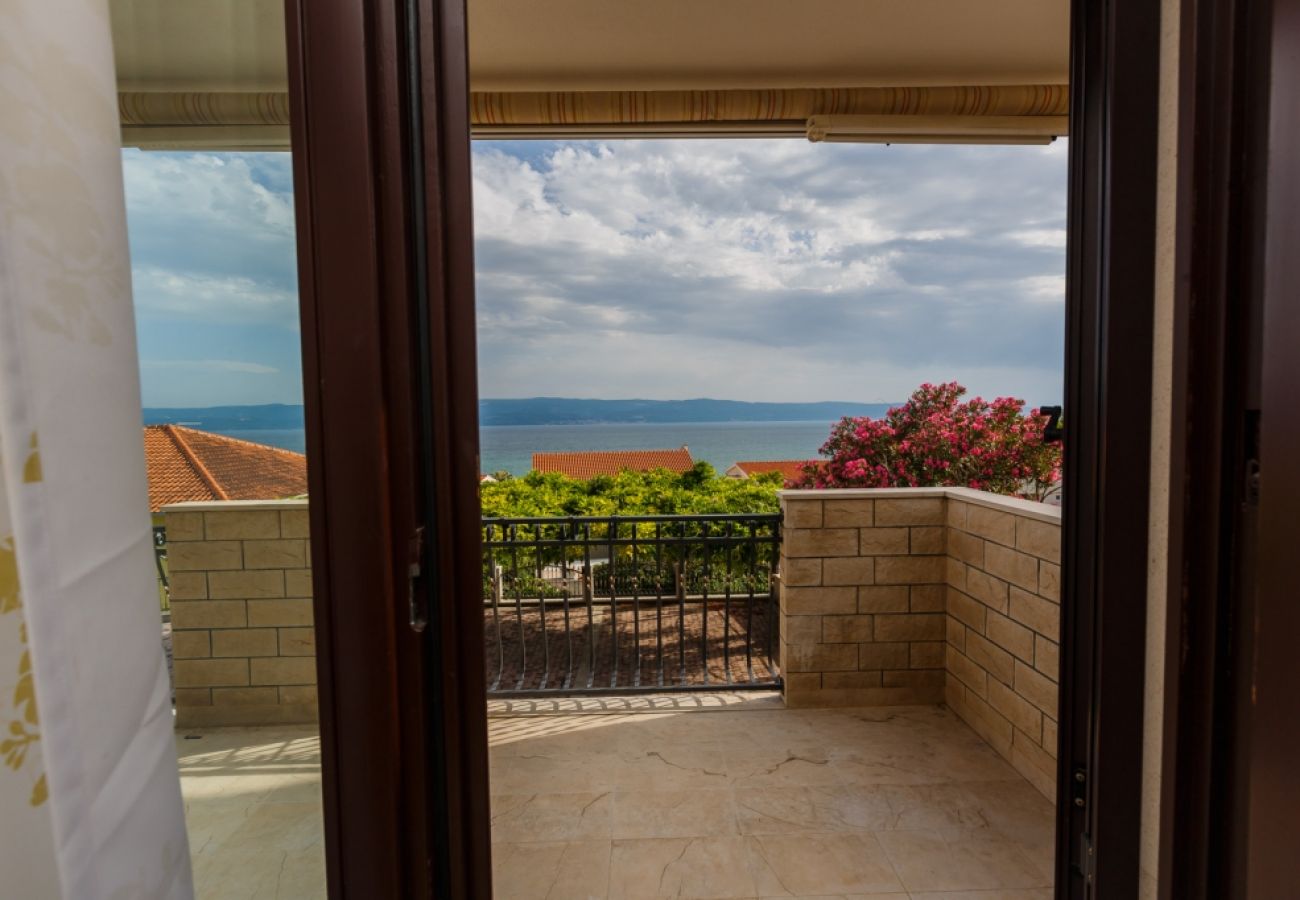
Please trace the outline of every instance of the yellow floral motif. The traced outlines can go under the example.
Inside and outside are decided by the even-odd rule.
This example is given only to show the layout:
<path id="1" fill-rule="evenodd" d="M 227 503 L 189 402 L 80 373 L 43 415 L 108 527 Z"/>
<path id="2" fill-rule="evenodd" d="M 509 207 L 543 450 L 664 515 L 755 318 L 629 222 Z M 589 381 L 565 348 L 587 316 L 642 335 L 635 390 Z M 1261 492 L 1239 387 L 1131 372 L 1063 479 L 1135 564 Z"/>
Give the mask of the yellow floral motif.
<path id="1" fill-rule="evenodd" d="M 12 537 L 0 539 L 0 614 L 8 613 L 16 610 L 20 607 L 19 586 L 16 557 Z"/>
<path id="2" fill-rule="evenodd" d="M 29 452 L 23 468 L 23 483 L 36 483 L 41 482 L 43 477 L 40 456 L 38 446 L 38 438 L 35 431 L 30 436 Z"/>
<path id="3" fill-rule="evenodd" d="M 27 761 L 29 750 L 39 738 L 39 723 L 30 651 L 24 649 L 19 661 L 18 678 L 12 701 L 18 716 L 9 722 L 6 736 L 0 740 L 0 758 L 8 768 L 18 772 Z M 21 610 L 20 588 L 13 537 L 0 538 L 0 615 Z M 49 798 L 46 778 L 42 773 L 33 785 L 29 801 L 32 806 L 40 806 Z M 26 647 L 28 640 L 26 625 L 24 621 L 19 627 L 20 642 Z M 36 480 L 39 480 L 39 459 L 35 464 Z M 26 468 L 30 473 L 33 464 L 29 458 Z"/>

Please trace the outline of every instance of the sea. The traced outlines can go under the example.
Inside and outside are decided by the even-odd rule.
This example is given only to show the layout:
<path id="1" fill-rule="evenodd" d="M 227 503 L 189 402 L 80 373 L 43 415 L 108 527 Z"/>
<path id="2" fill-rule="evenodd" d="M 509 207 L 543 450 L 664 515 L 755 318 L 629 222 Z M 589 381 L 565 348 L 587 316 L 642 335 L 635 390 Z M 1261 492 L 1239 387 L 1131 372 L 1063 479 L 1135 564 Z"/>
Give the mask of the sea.
<path id="1" fill-rule="evenodd" d="M 832 422 L 791 421 L 783 422 L 625 423 L 566 425 L 488 426 L 480 428 L 481 468 L 486 473 L 505 471 L 517 476 L 531 470 L 531 453 L 592 450 L 689 448 L 692 458 L 709 462 L 721 473 L 738 460 L 767 460 L 814 459 L 829 435 Z M 220 431 L 229 436 L 305 453 L 305 435 L 302 429 L 248 429 Z"/>

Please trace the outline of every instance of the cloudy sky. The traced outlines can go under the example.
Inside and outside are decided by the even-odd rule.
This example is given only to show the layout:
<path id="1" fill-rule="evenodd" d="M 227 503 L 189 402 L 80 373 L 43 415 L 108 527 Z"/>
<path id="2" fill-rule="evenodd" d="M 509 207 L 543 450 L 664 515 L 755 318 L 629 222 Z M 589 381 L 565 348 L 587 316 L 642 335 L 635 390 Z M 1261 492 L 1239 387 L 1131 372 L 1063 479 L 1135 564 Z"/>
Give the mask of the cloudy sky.
<path id="1" fill-rule="evenodd" d="M 536 396 L 681 398 L 706 396 L 747 400 L 897 400 L 924 380 L 959 380 L 983 395 L 1014 394 L 1035 403 L 1060 402 L 1062 374 L 1066 148 L 831 145 L 792 141 L 480 142 L 474 145 L 481 395 L 493 397 Z M 145 401 L 147 406 L 301 401 L 289 163 L 285 154 L 162 154 L 124 153 Z"/>

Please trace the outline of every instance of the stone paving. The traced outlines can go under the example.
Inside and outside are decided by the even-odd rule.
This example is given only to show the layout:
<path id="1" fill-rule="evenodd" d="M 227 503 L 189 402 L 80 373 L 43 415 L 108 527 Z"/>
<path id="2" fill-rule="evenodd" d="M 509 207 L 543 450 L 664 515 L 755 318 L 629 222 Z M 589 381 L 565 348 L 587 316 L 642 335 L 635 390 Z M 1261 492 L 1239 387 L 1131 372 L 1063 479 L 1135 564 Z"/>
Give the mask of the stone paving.
<path id="1" fill-rule="evenodd" d="M 1054 817 L 1052 804 L 951 712 L 938 706 L 788 711 L 773 692 L 496 700 L 489 704 L 495 895 L 499 900 L 677 898 L 752 900 L 777 897 L 916 900 L 1047 900 L 1051 897 Z M 198 898 L 205 900 L 320 898 L 326 896 L 317 729 L 279 727 L 178 733 L 176 739 Z"/>
<path id="2" fill-rule="evenodd" d="M 177 732 L 176 743 L 197 898 L 203 900 L 315 900 L 326 896 L 318 730 L 312 727 L 243 728 Z"/>
<path id="3" fill-rule="evenodd" d="M 574 701 L 542 714 L 527 714 L 524 702 L 491 720 L 495 896 L 501 900 L 580 900 L 584 898 L 886 898 L 901 900 L 1046 900 L 1053 895 L 1053 805 L 961 721 L 942 706 L 788 711 L 769 698 L 734 695 L 733 703 L 697 704 L 687 694 L 678 710 L 669 702 L 628 707 L 606 701 Z"/>

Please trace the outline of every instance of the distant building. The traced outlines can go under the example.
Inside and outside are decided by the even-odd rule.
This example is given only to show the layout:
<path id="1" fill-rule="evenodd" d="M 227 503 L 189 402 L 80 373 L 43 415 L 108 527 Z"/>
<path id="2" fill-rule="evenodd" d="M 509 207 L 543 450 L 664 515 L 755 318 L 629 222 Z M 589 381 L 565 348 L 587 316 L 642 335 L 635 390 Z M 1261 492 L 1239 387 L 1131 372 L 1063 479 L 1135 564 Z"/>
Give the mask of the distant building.
<path id="1" fill-rule="evenodd" d="M 770 460 L 768 461 L 740 461 L 735 463 L 726 470 L 724 474 L 728 477 L 742 479 L 757 475 L 775 472 L 779 473 L 784 481 L 788 481 L 802 477 L 805 467 L 809 465 L 819 465 L 819 460 Z"/>
<path id="2" fill-rule="evenodd" d="M 588 479 L 600 475 L 614 476 L 625 470 L 643 472 L 662 468 L 675 473 L 683 473 L 692 468 L 694 463 L 687 446 L 676 449 L 593 451 L 546 453 L 533 453 L 532 458 L 532 470 L 543 473 L 555 472 L 579 479 Z"/>
<path id="3" fill-rule="evenodd" d="M 279 499 L 302 495 L 308 491 L 306 461 L 303 454 L 176 425 L 153 425 L 144 427 L 144 441 L 151 512 L 156 512 L 162 507 L 173 503 L 197 501 Z"/>

